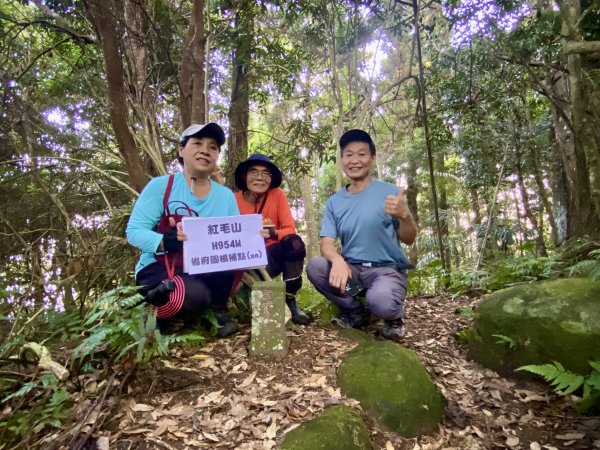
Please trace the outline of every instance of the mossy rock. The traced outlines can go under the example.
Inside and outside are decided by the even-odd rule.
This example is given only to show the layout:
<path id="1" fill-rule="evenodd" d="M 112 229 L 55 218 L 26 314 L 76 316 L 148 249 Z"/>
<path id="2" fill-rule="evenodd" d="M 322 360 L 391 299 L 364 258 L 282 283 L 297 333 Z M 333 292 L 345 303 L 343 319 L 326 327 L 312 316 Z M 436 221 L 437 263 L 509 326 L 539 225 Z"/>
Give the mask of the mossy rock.
<path id="1" fill-rule="evenodd" d="M 337 405 L 326 408 L 320 416 L 301 425 L 285 435 L 279 450 L 372 450 L 369 432 L 366 427 L 359 412 L 350 407 L 343 405 Z"/>
<path id="2" fill-rule="evenodd" d="M 338 383 L 343 393 L 359 401 L 367 414 L 385 428 L 406 437 L 412 437 L 437 431 L 438 425 L 442 420 L 443 412 L 442 398 L 430 378 L 425 368 L 415 353 L 394 343 L 374 340 L 370 342 L 365 340 L 349 353 L 340 366 L 338 373 Z"/>
<path id="3" fill-rule="evenodd" d="M 485 366 L 507 376 L 523 375 L 525 372 L 512 372 L 519 366 L 533 364 L 544 364 L 557 361 L 564 365 L 566 369 L 584 375 L 591 371 L 588 361 L 600 361 L 600 282 L 582 278 L 572 278 L 540 282 L 512 287 L 491 294 L 482 301 L 476 311 L 474 329 L 469 335 L 469 352 L 471 357 Z"/>

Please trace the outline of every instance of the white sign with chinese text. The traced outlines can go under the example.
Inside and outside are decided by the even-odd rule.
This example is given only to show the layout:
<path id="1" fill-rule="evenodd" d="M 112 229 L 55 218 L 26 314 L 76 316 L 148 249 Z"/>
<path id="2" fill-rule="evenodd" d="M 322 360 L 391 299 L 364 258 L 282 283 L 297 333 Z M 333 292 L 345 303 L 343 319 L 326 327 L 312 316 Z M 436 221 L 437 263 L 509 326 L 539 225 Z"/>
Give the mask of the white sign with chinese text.
<path id="1" fill-rule="evenodd" d="M 262 228 L 262 216 L 258 214 L 208 218 L 182 217 L 182 229 L 188 238 L 183 244 L 183 272 L 190 274 L 197 274 L 239 269 L 255 268 L 267 265 L 267 259 L 264 238 L 260 236 L 259 232 Z"/>

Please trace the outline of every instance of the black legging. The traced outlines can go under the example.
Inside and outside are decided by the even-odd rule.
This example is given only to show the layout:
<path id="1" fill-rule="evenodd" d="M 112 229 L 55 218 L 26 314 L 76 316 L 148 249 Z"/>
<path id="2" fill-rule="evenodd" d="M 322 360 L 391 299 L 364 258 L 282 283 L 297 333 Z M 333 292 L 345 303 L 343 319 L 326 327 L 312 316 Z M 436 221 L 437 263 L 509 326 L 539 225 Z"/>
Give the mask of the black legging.
<path id="1" fill-rule="evenodd" d="M 225 311 L 226 305 L 233 281 L 235 272 L 231 271 L 192 275 L 181 273 L 174 276 L 175 290 L 171 291 L 153 299 L 152 304 L 156 308 L 157 318 L 183 317 L 196 316 L 209 307 L 217 311 Z M 155 288 L 164 280 L 168 278 L 166 267 L 161 262 L 156 262 L 140 270 L 136 277 L 136 284 L 143 286 L 139 293 L 145 296 L 148 291 Z"/>
<path id="2" fill-rule="evenodd" d="M 285 235 L 281 240 L 280 240 L 268 246 L 266 250 L 268 262 L 266 269 L 270 276 L 274 277 L 282 273 L 283 275 L 283 280 L 286 284 L 286 294 L 295 295 L 302 286 L 302 275 L 306 250 L 305 245 L 301 238 L 297 234 Z"/>

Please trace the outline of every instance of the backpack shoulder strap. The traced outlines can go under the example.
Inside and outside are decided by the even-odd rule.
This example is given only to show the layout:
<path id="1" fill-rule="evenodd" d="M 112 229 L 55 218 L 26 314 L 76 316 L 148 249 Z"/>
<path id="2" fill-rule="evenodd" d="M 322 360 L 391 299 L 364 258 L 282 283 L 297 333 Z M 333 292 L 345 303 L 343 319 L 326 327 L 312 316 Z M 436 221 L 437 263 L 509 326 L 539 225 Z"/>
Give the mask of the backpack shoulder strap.
<path id="1" fill-rule="evenodd" d="M 174 180 L 174 174 L 170 174 L 169 177 L 165 193 L 163 199 L 164 214 L 169 216 L 168 205 L 169 199 L 173 184 Z"/>

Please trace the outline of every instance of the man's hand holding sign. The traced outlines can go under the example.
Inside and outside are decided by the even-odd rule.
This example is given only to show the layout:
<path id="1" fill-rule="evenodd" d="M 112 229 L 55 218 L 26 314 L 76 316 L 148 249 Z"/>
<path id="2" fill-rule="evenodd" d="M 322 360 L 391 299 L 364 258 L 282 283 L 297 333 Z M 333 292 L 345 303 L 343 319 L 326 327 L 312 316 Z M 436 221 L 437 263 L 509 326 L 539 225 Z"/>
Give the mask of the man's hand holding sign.
<path id="1" fill-rule="evenodd" d="M 267 265 L 267 260 L 264 237 L 260 234 L 263 228 L 261 215 L 257 214 L 236 216 L 205 218 L 198 218 L 184 217 L 177 235 L 179 240 L 184 241 L 183 252 L 184 272 L 190 274 L 208 273 L 228 270 L 254 268 Z"/>

